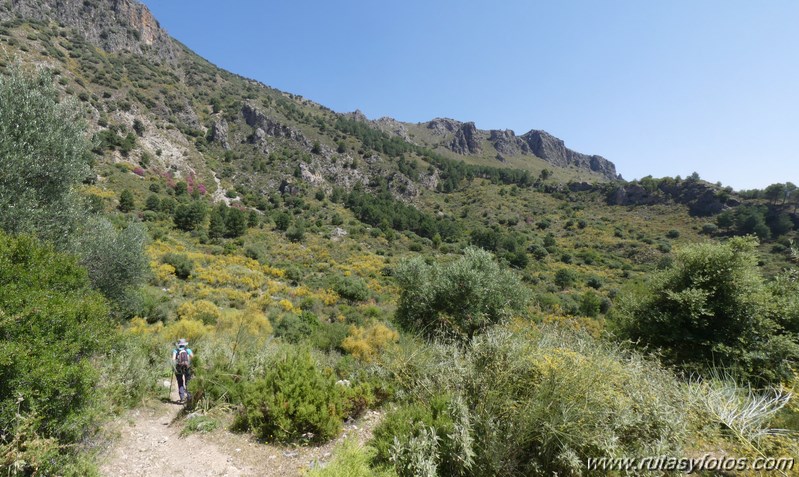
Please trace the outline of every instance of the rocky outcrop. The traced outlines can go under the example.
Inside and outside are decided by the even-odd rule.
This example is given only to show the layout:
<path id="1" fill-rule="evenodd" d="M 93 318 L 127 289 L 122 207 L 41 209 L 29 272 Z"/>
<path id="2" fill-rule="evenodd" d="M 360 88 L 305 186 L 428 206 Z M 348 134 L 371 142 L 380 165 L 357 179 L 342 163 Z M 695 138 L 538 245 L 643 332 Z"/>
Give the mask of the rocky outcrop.
<path id="1" fill-rule="evenodd" d="M 525 142 L 515 135 L 514 131 L 508 129 L 504 130 L 489 130 L 489 140 L 497 151 L 499 153 L 505 156 L 512 156 L 522 154 L 529 154 L 529 147 Z"/>
<path id="2" fill-rule="evenodd" d="M 226 120 L 220 117 L 215 120 L 211 127 L 209 137 L 211 141 L 219 143 L 225 150 L 229 150 L 230 148 L 228 136 L 228 124 Z"/>
<path id="3" fill-rule="evenodd" d="M 425 123 L 425 127 L 431 131 L 434 135 L 443 136 L 456 132 L 461 127 L 462 123 L 453 119 L 443 118 L 437 118 Z"/>
<path id="4" fill-rule="evenodd" d="M 412 142 L 405 124 L 390 117 L 383 117 L 371 122 L 373 123 L 378 129 L 390 135 L 399 137 L 408 142 Z"/>
<path id="5" fill-rule="evenodd" d="M 487 139 L 501 158 L 523 155 L 534 155 L 558 167 L 574 167 L 591 171 L 610 179 L 620 179 L 614 164 L 601 156 L 578 153 L 566 147 L 564 141 L 544 131 L 532 130 L 519 137 L 511 130 L 499 130 L 481 131 L 471 122 L 465 123 L 447 118 L 438 118 L 421 124 L 436 136 L 442 136 L 446 139 L 443 146 L 458 154 L 465 155 L 482 153 L 481 142 Z"/>
<path id="6" fill-rule="evenodd" d="M 188 127 L 194 130 L 198 130 L 203 129 L 203 127 L 196 112 L 189 101 L 185 100 L 180 108 L 173 111 L 178 120 Z"/>
<path id="7" fill-rule="evenodd" d="M 467 123 L 462 123 L 455 132 L 455 136 L 450 144 L 450 149 L 454 152 L 464 155 L 469 154 L 476 154 L 481 152 L 480 141 L 478 135 L 478 130 L 473 122 L 469 122 Z"/>
<path id="8" fill-rule="evenodd" d="M 544 131 L 532 130 L 520 137 L 527 145 L 531 153 L 552 164 L 561 167 L 575 166 L 579 168 L 591 170 L 611 179 L 618 179 L 619 177 L 615 169 L 615 165 L 603 157 L 595 155 L 588 155 L 576 152 L 566 147 L 564 141 Z"/>
<path id="9" fill-rule="evenodd" d="M 622 185 L 610 190 L 607 196 L 607 202 L 611 205 L 651 205 L 665 203 L 671 201 L 688 206 L 689 212 L 695 216 L 706 216 L 718 214 L 726 208 L 737 205 L 738 201 L 727 194 L 720 194 L 718 187 L 703 181 L 693 180 L 676 181 L 667 179 L 659 181 L 656 186 L 645 187 L 635 182 Z"/>
<path id="10" fill-rule="evenodd" d="M 247 124 L 254 128 L 254 133 L 250 142 L 257 143 L 262 142 L 266 136 L 279 137 L 284 137 L 305 143 L 307 142 L 301 132 L 294 129 L 273 119 L 265 114 L 249 102 L 246 102 L 242 107 L 242 114 Z"/>
<path id="11" fill-rule="evenodd" d="M 357 108 L 354 112 L 344 113 L 343 115 L 345 118 L 357 121 L 364 122 L 369 122 L 368 118 L 366 116 L 363 112 L 358 109 Z"/>
<path id="12" fill-rule="evenodd" d="M 0 10 L 0 21 L 9 21 L 17 18 L 41 21 L 54 21 L 66 27 L 72 28 L 90 43 L 106 51 L 112 52 L 127 51 L 139 54 L 149 54 L 171 63 L 175 61 L 180 50 L 160 25 L 146 6 L 135 0 L 11 0 L 9 11 Z"/>

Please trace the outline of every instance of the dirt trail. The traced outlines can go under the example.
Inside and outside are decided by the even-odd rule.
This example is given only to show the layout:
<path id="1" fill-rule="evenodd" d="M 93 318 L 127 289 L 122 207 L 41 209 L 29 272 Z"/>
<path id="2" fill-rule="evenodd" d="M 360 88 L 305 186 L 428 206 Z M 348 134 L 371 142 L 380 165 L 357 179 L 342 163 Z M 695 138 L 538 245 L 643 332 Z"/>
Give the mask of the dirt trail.
<path id="1" fill-rule="evenodd" d="M 155 402 L 146 407 L 131 411 L 118 421 L 115 430 L 120 434 L 107 452 L 101 468 L 101 475 L 112 477 L 128 476 L 147 477 L 180 476 L 282 476 L 300 476 L 304 470 L 317 465 L 322 465 L 329 460 L 337 443 L 351 435 L 365 443 L 381 416 L 376 412 L 369 412 L 356 422 L 345 425 L 343 434 L 333 442 L 317 447 L 285 447 L 258 443 L 250 436 L 232 433 L 222 429 L 206 434 L 192 434 L 185 437 L 179 436 L 184 423 L 179 417 L 182 406 L 175 403 L 178 397 L 177 390 L 173 388 L 171 402 Z"/>

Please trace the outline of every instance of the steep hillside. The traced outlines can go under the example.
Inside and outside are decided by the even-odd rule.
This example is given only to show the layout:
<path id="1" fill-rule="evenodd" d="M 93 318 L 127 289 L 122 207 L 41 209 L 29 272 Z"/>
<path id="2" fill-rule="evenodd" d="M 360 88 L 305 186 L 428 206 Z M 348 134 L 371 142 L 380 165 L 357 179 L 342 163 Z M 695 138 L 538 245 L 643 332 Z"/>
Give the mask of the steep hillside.
<path id="1" fill-rule="evenodd" d="M 141 265 L 140 282 L 116 295 L 99 296 L 70 255 L 59 256 L 81 280 L 79 291 L 95 298 L 112 342 L 94 354 L 82 353 L 83 362 L 97 363 L 97 378 L 107 399 L 104 416 L 165 393 L 162 383 L 173 375 L 164 363 L 176 338 L 188 338 L 198 355 L 187 413 L 176 414 L 181 435 L 225 426 L 252 433 L 244 454 L 264 463 L 262 442 L 303 446 L 301 463 L 292 447 L 283 448 L 286 466 L 299 475 L 329 475 L 325 469 L 358 461 L 364 475 L 420 475 L 417 465 L 451 469 L 450 475 L 590 475 L 585 459 L 594 456 L 700 455 L 707 451 L 754 456 L 796 452 L 794 443 L 764 426 L 796 428 L 796 410 L 777 414 L 788 398 L 761 397 L 729 380 L 685 381 L 674 369 L 613 336 L 614 314 L 646 314 L 649 301 L 665 310 L 646 331 L 670 328 L 673 341 L 681 344 L 681 325 L 668 314 L 686 312 L 686 323 L 702 322 L 707 313 L 702 303 L 718 289 L 734 285 L 735 296 L 714 309 L 723 311 L 755 310 L 757 320 L 740 319 L 754 348 L 743 350 L 733 329 L 719 348 L 711 338 L 689 341 L 713 352 L 739 353 L 746 369 L 787 369 L 799 352 L 793 340 L 799 311 L 795 275 L 781 274 L 791 261 L 797 223 L 795 186 L 740 194 L 694 177 L 622 181 L 611 161 L 573 151 L 547 132 L 481 131 L 472 123 L 440 118 L 416 125 L 343 113 L 217 68 L 169 36 L 142 5 L 132 0 L 0 0 L 0 76 L 33 78 L 15 84 L 55 84 L 46 97 L 76 102 L 85 116 L 93 144 L 75 155 L 81 167 L 71 181 L 88 224 L 102 224 L 105 250 L 125 243 L 110 232 L 135 228 L 143 239 L 128 251 Z M 8 391 L 1 407 L 14 432 L 0 432 L 0 458 L 28 469 L 59 467 L 47 453 L 93 455 L 99 446 L 90 417 L 54 438 L 46 420 L 19 411 L 29 402 Z M 371 408 L 379 418 L 369 451 L 344 442 L 334 457 L 316 447 L 356 428 Z M 151 442 L 163 417 L 145 420 L 146 432 L 111 453 L 110 467 L 128 459 L 127 449 L 150 449 L 166 469 L 165 442 Z M 712 413 L 733 401 L 769 411 L 747 438 L 751 422 L 725 421 Z M 637 301 L 636 293 L 666 283 L 657 273 L 672 273 L 672 288 Z M 32 247 L 29 239 L 0 234 L 5 251 Z M 27 287 L 44 286 L 23 267 L 10 267 Z M 128 460 L 135 471 L 152 466 L 146 450 Z M 39 251 L 34 271 L 57 284 Z M 39 307 L 16 298 L 13 290 L 0 297 L 25 310 Z M 19 323 L 19 340 L 27 347 L 32 328 Z M 735 273 L 724 273 L 723 257 L 737 257 Z M 32 66 L 51 72 L 52 78 L 25 76 Z M 45 379 L 54 396 L 70 385 Z M 697 269 L 696 287 L 686 279 L 674 274 Z M 728 238 L 749 233 L 761 238 L 759 249 L 754 241 Z M 87 226 L 82 242 L 92 242 L 96 232 Z M 90 157 L 91 173 L 85 177 L 84 151 Z M 18 388 L 27 390 L 33 380 L 20 379 Z M 93 475 L 79 468 L 63 475 Z M 81 263 L 107 258 L 98 252 Z M 53 377 L 63 368 L 51 361 Z M 676 297 L 675 306 L 657 300 Z"/>
<path id="2" fill-rule="evenodd" d="M 418 194 L 418 189 L 434 189 L 446 182 L 453 189 L 470 170 L 460 160 L 479 166 L 471 171 L 472 175 L 497 176 L 495 169 L 517 168 L 538 175 L 544 167 L 553 170 L 556 178 L 594 180 L 616 176 L 614 166 L 598 156 L 585 156 L 566 149 L 560 141 L 536 130 L 497 147 L 509 157 L 498 162 L 493 153 L 487 161 L 474 153 L 495 148 L 480 146 L 495 134 L 468 129 L 468 125 L 452 121 L 435 121 L 423 126 L 407 126 L 415 130 L 443 131 L 443 137 L 428 141 L 421 133 L 417 141 L 381 132 L 383 122 L 353 124 L 350 118 L 299 97 L 284 93 L 215 68 L 169 37 L 144 6 L 134 1 L 51 1 L 8 1 L 0 5 L 0 20 L 6 21 L 7 38 L 4 50 L 11 56 L 20 53 L 15 47 L 20 41 L 25 50 L 35 49 L 30 61 L 52 65 L 68 93 L 80 95 L 92 112 L 96 129 L 107 137 L 123 128 L 130 131 L 136 118 L 145 126 L 139 132 L 140 139 L 124 157 L 111 153 L 113 160 L 138 164 L 141 153 L 153 157 L 155 166 L 173 170 L 182 176 L 199 175 L 208 188 L 215 189 L 211 169 L 222 177 L 225 188 L 242 187 L 242 192 L 265 194 L 291 178 L 298 165 L 301 169 L 299 180 L 315 187 L 336 184 L 349 189 L 357 183 L 369 186 L 383 178 L 394 193 L 411 198 Z M 395 162 L 400 155 L 411 164 L 435 164 L 434 171 L 402 171 Z M 35 22 L 29 27 L 14 29 L 23 18 Z M 451 131 L 433 127 L 440 123 L 459 126 Z M 227 166 L 214 165 L 213 161 L 226 160 Z M 440 148 L 439 139 L 449 146 Z M 262 167 L 276 162 L 276 167 Z"/>
<path id="3" fill-rule="evenodd" d="M 167 35 L 144 6 L 133 0 L 49 1 L 17 0 L 0 2 L 0 49 L 4 50 L 3 68 L 17 61 L 47 66 L 64 93 L 83 102 L 95 140 L 96 176 L 87 182 L 86 192 L 102 209 L 113 210 L 123 189 L 134 193 L 134 210 L 162 236 L 177 207 L 193 195 L 252 213 L 251 224 L 274 224 L 280 238 L 287 231 L 284 216 L 307 233 L 309 243 L 342 237 L 367 246 L 385 256 L 418 249 L 457 252 L 470 243 L 492 251 L 527 275 L 531 284 L 549 294 L 558 291 L 547 284 L 561 268 L 586 267 L 579 273 L 585 277 L 610 275 L 617 286 L 636 268 L 646 271 L 668 257 L 672 241 L 694 240 L 714 222 L 713 215 L 741 204 L 728 192 L 698 180 L 603 184 L 617 177 L 614 165 L 600 157 L 576 153 L 548 133 L 534 130 L 517 137 L 512 131 L 481 131 L 472 124 L 443 118 L 412 125 L 386 118 L 370 121 L 359 113 L 340 114 L 305 99 L 216 68 Z M 569 312 L 575 312 L 577 299 L 569 291 L 560 291 Z M 253 231 L 246 243 L 275 240 L 271 235 Z M 629 236 L 642 241 L 630 250 Z M 609 262 L 624 274 L 608 273 Z M 339 261 L 347 261 L 347 252 L 337 252 Z M 273 257 L 274 263 L 285 263 L 277 252 Z M 786 260 L 783 247 L 776 263 Z M 209 237 L 194 234 L 203 243 Z"/>

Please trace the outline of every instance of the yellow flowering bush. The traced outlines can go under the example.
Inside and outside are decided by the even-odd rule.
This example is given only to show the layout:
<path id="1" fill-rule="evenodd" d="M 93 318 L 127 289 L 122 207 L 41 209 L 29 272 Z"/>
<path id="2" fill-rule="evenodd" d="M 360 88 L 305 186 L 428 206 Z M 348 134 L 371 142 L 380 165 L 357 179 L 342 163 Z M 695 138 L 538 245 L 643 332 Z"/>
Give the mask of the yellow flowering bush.
<path id="1" fill-rule="evenodd" d="M 272 333 L 272 327 L 267 317 L 261 310 L 254 306 L 250 306 L 243 310 L 229 310 L 222 314 L 216 324 L 216 331 L 232 338 L 237 343 L 244 339 L 254 339 L 258 341 L 262 341 Z"/>
<path id="2" fill-rule="evenodd" d="M 198 301 L 185 302 L 178 307 L 177 312 L 178 317 L 182 320 L 193 320 L 202 322 L 206 324 L 215 324 L 222 314 L 221 310 L 212 302 L 205 300 L 196 300 Z"/>
<path id="3" fill-rule="evenodd" d="M 150 264 L 152 269 L 154 273 L 155 279 L 158 284 L 165 284 L 172 280 L 175 276 L 175 269 L 173 265 L 167 264 L 160 264 L 156 262 L 151 262 Z"/>
<path id="4" fill-rule="evenodd" d="M 375 356 L 388 346 L 397 342 L 399 336 L 397 332 L 389 328 L 384 323 L 375 323 L 367 328 L 360 327 L 354 325 L 350 327 L 348 336 L 342 341 L 342 348 L 347 352 L 357 358 L 364 361 L 369 362 L 373 360 Z"/>
<path id="5" fill-rule="evenodd" d="M 163 323 L 159 322 L 152 325 L 148 324 L 146 320 L 140 317 L 134 317 L 130 322 L 126 331 L 131 334 L 142 336 L 157 334 L 163 330 Z"/>
<path id="6" fill-rule="evenodd" d="M 186 338 L 191 342 L 208 334 L 212 331 L 212 327 L 205 324 L 201 321 L 190 319 L 182 319 L 173 322 L 163 328 L 161 334 L 163 338 L 171 342 L 176 341 L 181 338 Z"/>
<path id="7" fill-rule="evenodd" d="M 292 302 L 286 299 L 281 299 L 278 303 L 278 304 L 284 311 L 289 312 L 296 310 L 296 309 Z"/>
<path id="8" fill-rule="evenodd" d="M 333 306 L 338 302 L 339 296 L 336 292 L 330 289 L 323 289 L 325 290 L 318 291 L 315 295 L 324 305 L 329 306 Z"/>

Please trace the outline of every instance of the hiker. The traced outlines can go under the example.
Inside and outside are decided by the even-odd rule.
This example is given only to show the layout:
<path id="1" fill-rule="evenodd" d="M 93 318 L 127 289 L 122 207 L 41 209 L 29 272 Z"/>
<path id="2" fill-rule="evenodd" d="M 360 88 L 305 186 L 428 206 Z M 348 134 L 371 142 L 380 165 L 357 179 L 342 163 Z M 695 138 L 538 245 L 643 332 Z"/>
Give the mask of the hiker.
<path id="1" fill-rule="evenodd" d="M 181 338 L 176 344 L 176 348 L 172 351 L 172 363 L 178 385 L 180 403 L 185 403 L 190 396 L 187 390 L 187 386 L 191 376 L 191 361 L 193 357 L 193 352 L 188 346 L 188 342 L 185 338 Z"/>

